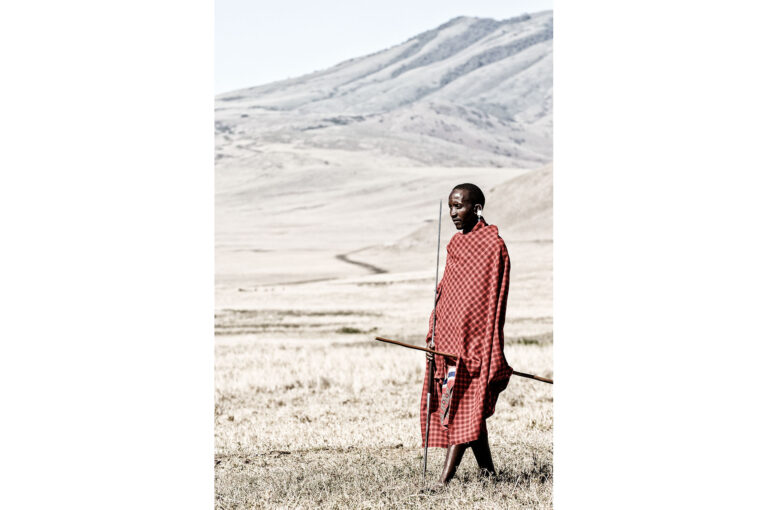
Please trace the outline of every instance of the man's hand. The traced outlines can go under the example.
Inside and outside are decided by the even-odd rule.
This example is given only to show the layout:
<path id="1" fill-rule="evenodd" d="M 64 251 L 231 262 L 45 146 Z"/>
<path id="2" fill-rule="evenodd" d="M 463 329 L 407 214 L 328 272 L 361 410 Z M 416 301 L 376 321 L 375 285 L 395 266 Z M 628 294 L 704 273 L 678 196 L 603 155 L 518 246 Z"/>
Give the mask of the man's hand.
<path id="1" fill-rule="evenodd" d="M 431 362 L 434 358 L 434 353 L 428 352 L 426 352 L 426 360 Z M 434 342 L 430 340 L 427 344 L 427 348 L 434 350 L 435 348 Z"/>

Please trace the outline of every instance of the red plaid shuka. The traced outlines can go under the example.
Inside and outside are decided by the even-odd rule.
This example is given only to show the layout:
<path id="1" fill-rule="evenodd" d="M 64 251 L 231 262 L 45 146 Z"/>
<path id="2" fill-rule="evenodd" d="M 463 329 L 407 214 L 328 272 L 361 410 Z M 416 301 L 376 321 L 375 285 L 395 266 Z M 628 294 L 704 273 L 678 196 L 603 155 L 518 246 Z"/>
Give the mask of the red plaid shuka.
<path id="1" fill-rule="evenodd" d="M 512 371 L 503 354 L 503 331 L 509 282 L 510 261 L 505 244 L 498 234 L 498 229 L 480 219 L 470 233 L 457 232 L 447 246 L 448 254 L 445 271 L 438 287 L 437 315 L 435 337 L 435 350 L 457 354 L 455 379 L 450 400 L 446 427 L 441 422 L 442 381 L 446 377 L 446 360 L 441 356 L 435 356 L 435 374 L 430 408 L 430 447 L 442 447 L 474 441 L 486 430 L 485 419 L 493 414 L 499 393 L 506 388 Z M 423 446 L 426 421 L 426 397 L 428 389 L 428 364 L 421 399 L 421 425 Z M 432 317 L 430 317 L 430 329 L 426 339 L 428 344 L 432 334 Z"/>

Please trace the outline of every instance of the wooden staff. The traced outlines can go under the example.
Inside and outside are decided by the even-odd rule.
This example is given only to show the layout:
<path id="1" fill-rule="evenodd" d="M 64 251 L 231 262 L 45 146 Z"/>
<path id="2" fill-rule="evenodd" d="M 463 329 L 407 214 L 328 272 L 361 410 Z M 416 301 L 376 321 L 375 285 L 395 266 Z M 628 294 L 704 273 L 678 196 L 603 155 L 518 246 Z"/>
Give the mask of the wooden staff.
<path id="1" fill-rule="evenodd" d="M 376 340 L 409 348 L 423 351 L 455 359 L 458 357 L 453 354 L 441 352 L 436 350 L 411 344 L 404 343 L 399 341 L 379 337 L 375 337 Z M 548 378 L 520 372 L 513 370 L 511 374 L 522 377 L 528 378 L 547 383 L 553 384 L 553 380 Z"/>
<path id="2" fill-rule="evenodd" d="M 430 359 L 428 370 L 428 391 L 426 401 L 426 422 L 423 461 L 422 483 L 426 482 L 428 443 L 430 429 L 431 415 L 430 417 L 431 396 L 433 389 L 433 379 L 435 367 L 434 359 Z M 441 225 L 442 207 L 442 199 L 439 204 L 438 227 L 437 250 L 437 258 L 435 282 L 435 291 L 433 311 L 432 336 L 429 347 L 434 348 L 434 339 L 437 315 L 436 310 L 438 295 L 438 285 L 439 263 Z"/>

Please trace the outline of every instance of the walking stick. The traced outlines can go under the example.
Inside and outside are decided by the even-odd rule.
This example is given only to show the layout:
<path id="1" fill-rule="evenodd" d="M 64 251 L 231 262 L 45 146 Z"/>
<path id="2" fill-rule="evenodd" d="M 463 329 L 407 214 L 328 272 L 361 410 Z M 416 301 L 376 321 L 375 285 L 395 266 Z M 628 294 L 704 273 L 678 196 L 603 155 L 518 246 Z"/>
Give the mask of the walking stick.
<path id="1" fill-rule="evenodd" d="M 431 404 L 431 397 L 434 382 L 433 379 L 435 366 L 434 356 L 429 360 L 428 377 L 428 390 L 426 402 L 426 423 L 424 447 L 422 479 L 422 483 L 425 483 L 426 479 L 428 444 L 431 418 L 430 414 Z M 435 292 L 433 312 L 432 334 L 429 347 L 434 350 L 435 345 L 434 341 L 436 321 L 436 307 L 438 295 L 437 293 L 438 283 L 440 243 L 441 224 L 442 214 L 442 199 L 439 206 L 438 225 L 437 260 L 435 282 Z"/>

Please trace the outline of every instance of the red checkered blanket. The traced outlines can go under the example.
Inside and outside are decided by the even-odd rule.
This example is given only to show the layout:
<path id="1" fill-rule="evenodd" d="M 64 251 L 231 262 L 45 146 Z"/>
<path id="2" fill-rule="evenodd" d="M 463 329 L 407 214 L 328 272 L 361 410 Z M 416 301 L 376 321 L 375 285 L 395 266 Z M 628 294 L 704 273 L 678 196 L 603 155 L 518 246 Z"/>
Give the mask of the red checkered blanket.
<path id="1" fill-rule="evenodd" d="M 435 374 L 430 408 L 430 447 L 442 447 L 474 441 L 486 430 L 485 419 L 493 414 L 499 393 L 506 388 L 512 371 L 503 354 L 503 331 L 509 282 L 510 262 L 505 244 L 499 236 L 497 226 L 487 225 L 481 218 L 469 234 L 456 233 L 447 246 L 448 255 L 444 274 L 438 286 L 438 297 L 436 312 L 435 348 L 439 351 L 457 354 L 456 373 L 449 402 L 442 402 L 442 382 L 446 376 L 446 360 L 441 356 L 435 356 Z M 427 411 L 428 372 L 425 372 L 421 403 L 422 446 L 425 430 Z M 446 425 L 441 422 L 440 404 L 448 407 Z M 427 337 L 427 344 L 432 336 L 432 316 Z"/>

